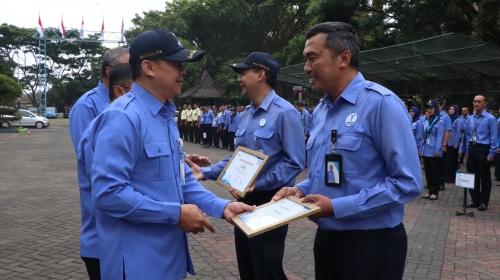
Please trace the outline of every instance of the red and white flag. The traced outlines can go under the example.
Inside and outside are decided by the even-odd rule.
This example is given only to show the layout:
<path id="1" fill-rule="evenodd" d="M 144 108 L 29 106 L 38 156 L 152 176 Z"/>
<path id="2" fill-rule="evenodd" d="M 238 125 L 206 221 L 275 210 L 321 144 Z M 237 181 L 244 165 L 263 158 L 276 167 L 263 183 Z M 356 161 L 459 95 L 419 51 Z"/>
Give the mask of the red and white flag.
<path id="1" fill-rule="evenodd" d="M 40 35 L 40 37 L 43 37 L 44 35 L 43 27 L 42 24 L 40 16 L 40 15 L 39 13 L 38 26 L 37 25 L 36 29 Z"/>
<path id="2" fill-rule="evenodd" d="M 103 17 L 101 31 L 101 37 L 103 41 L 104 39 L 104 28 L 105 30 L 104 23 L 104 15 Z"/>
<path id="3" fill-rule="evenodd" d="M 82 20 L 80 32 L 80 39 L 84 39 L 84 23 L 83 14 L 82 16 Z"/>
<path id="4" fill-rule="evenodd" d="M 62 14 L 61 17 L 60 33 L 61 32 L 63 38 L 67 37 L 66 36 L 66 31 L 64 26 Z"/>
<path id="5" fill-rule="evenodd" d="M 122 16 L 121 34 L 121 41 L 123 44 L 124 40 L 124 20 Z"/>

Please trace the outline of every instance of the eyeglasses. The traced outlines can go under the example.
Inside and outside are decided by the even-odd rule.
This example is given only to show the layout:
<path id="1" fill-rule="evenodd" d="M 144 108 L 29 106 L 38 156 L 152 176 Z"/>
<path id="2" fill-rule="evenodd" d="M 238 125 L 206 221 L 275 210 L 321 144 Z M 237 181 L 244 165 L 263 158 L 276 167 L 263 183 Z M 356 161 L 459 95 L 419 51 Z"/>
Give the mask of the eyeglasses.
<path id="1" fill-rule="evenodd" d="M 462 112 L 467 112 L 467 110 L 462 110 Z"/>

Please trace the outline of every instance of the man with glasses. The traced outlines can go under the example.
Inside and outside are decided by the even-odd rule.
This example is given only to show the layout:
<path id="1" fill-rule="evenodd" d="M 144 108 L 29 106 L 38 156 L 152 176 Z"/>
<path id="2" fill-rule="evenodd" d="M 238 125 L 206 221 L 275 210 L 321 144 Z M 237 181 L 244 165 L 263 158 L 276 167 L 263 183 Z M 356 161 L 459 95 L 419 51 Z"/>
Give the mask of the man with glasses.
<path id="1" fill-rule="evenodd" d="M 130 45 L 130 62 L 134 82 L 130 93 L 114 102 L 96 118 L 94 135 L 90 138 L 89 145 L 95 151 L 92 163 L 92 197 L 95 206 L 100 255 L 101 275 L 102 279 L 180 279 L 186 277 L 186 271 L 194 275 L 194 270 L 188 250 L 188 233 L 204 232 L 205 227 L 214 233 L 214 228 L 204 214 L 227 219 L 231 216 L 254 208 L 247 205 L 218 198 L 204 188 L 191 176 L 181 138 L 174 119 L 175 106 L 170 100 L 180 95 L 186 71 L 182 63 L 199 61 L 203 56 L 203 52 L 185 49 L 171 30 L 155 29 L 139 34 Z"/>
<path id="2" fill-rule="evenodd" d="M 120 63 L 128 63 L 129 57 L 128 49 L 120 47 L 107 51 L 103 56 L 101 65 L 102 75 L 102 80 L 98 82 L 98 86 L 83 94 L 72 107 L 69 118 L 69 131 L 76 155 L 78 152 L 78 146 L 84 132 L 93 119 L 99 115 L 105 108 L 110 101 L 109 93 L 110 89 L 110 73 L 113 67 Z M 85 263 L 89 276 L 95 274 L 99 269 L 99 262 L 96 244 L 83 238 L 81 244 L 80 254 L 82 259 Z"/>

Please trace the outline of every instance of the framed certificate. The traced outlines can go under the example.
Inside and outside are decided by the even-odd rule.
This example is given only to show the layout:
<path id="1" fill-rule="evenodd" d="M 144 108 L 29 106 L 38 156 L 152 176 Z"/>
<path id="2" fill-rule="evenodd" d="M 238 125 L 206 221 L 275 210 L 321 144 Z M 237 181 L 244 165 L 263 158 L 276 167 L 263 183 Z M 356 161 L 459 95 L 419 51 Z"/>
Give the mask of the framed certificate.
<path id="1" fill-rule="evenodd" d="M 302 203 L 300 199 L 292 196 L 290 196 L 277 201 L 261 205 L 255 210 L 251 212 L 247 212 L 230 217 L 233 221 L 249 238 L 271 230 L 296 220 L 301 219 L 321 211 L 321 208 L 313 204 L 306 203 Z"/>
<path id="2" fill-rule="evenodd" d="M 226 166 L 220 174 L 216 181 L 220 185 L 228 189 L 232 188 L 237 190 L 238 194 L 242 197 L 246 196 L 245 190 L 252 185 L 268 159 L 267 155 L 255 151 L 241 146 L 239 146 L 236 150 Z"/>

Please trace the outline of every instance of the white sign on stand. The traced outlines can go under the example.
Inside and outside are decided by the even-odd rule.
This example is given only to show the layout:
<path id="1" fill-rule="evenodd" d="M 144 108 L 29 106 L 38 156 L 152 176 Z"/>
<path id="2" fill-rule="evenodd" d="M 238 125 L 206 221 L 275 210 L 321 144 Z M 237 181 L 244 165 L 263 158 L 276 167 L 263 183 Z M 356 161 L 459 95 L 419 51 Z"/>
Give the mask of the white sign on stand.
<path id="1" fill-rule="evenodd" d="M 475 174 L 471 173 L 461 172 L 456 172 L 456 176 L 455 185 L 461 187 L 470 189 L 474 189 Z"/>

